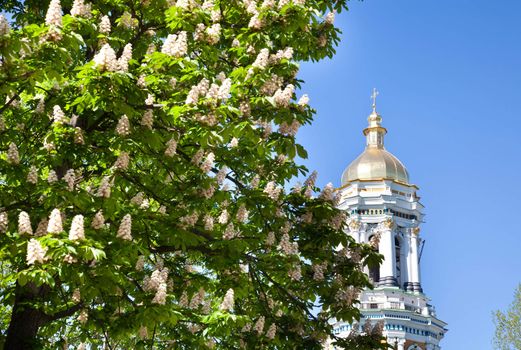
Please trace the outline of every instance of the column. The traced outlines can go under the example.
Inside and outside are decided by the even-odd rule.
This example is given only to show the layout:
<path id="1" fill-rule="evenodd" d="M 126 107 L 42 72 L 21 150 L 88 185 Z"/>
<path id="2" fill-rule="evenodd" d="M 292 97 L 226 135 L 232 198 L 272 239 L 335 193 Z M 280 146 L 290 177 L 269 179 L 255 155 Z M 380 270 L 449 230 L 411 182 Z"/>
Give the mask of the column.
<path id="1" fill-rule="evenodd" d="M 406 228 L 408 229 L 405 229 L 405 237 L 404 242 L 407 248 L 406 249 L 406 256 L 407 274 L 407 278 L 404 284 L 404 289 L 411 292 L 414 290 L 412 281 L 413 277 L 413 269 L 412 265 L 413 265 L 412 253 L 411 236 L 413 235 L 412 230 L 414 229 L 410 228 Z"/>
<path id="2" fill-rule="evenodd" d="M 394 222 L 389 218 L 385 221 L 379 224 L 378 228 L 381 233 L 379 248 L 379 253 L 384 256 L 384 260 L 380 267 L 380 280 L 378 284 L 380 286 L 397 286 L 396 278 L 394 273 L 395 269 L 395 252 L 394 239 L 392 229 Z"/>
<path id="3" fill-rule="evenodd" d="M 406 339 L 401 339 L 399 340 L 398 341 L 397 346 L 397 350 L 404 350 L 405 340 Z"/>
<path id="4" fill-rule="evenodd" d="M 419 262 L 418 249 L 419 243 L 418 238 L 420 230 L 419 227 L 411 229 L 411 243 L 410 241 L 411 249 L 411 278 L 412 290 L 415 292 L 423 292 L 421 285 L 419 271 Z"/>

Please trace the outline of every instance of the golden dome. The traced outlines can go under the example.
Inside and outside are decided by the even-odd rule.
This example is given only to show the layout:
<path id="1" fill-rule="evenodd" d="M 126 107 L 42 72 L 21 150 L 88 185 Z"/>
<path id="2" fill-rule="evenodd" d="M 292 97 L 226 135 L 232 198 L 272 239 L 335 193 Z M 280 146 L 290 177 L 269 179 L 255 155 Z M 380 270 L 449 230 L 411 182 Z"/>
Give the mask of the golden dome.
<path id="1" fill-rule="evenodd" d="M 356 158 L 344 171 L 342 177 L 342 185 L 355 180 L 375 180 L 386 179 L 393 180 L 404 183 L 409 183 L 409 175 L 404 165 L 394 155 L 382 148 L 367 147 L 361 155 Z"/>
<path id="2" fill-rule="evenodd" d="M 376 111 L 376 97 L 377 93 L 375 89 L 373 92 L 373 110 L 368 119 L 369 125 L 363 132 L 367 139 L 366 148 L 363 153 L 354 160 L 344 171 L 342 177 L 342 187 L 351 181 L 360 180 L 379 180 L 386 179 L 408 184 L 409 182 L 409 175 L 404 165 L 392 154 L 384 149 L 384 137 L 387 131 L 381 124 L 382 118 Z"/>

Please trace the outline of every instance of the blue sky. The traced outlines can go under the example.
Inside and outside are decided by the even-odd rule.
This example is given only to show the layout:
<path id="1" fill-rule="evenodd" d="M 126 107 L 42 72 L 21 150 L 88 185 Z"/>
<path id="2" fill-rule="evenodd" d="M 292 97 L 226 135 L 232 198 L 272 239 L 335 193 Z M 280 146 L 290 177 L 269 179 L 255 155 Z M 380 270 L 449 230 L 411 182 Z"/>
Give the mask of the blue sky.
<path id="1" fill-rule="evenodd" d="M 442 343 L 442 349 L 491 349 L 494 329 L 491 313 L 494 309 L 504 309 L 512 301 L 514 289 L 521 280 L 521 225 L 519 212 L 521 160 L 521 119 L 519 113 L 521 98 L 521 1 L 444 0 L 432 1 L 395 0 L 350 1 L 350 10 L 337 16 L 336 23 L 343 30 L 342 41 L 333 59 L 313 64 L 302 64 L 300 75 L 306 82 L 302 89 L 310 95 L 312 106 L 318 110 L 315 123 L 299 130 L 299 141 L 309 150 L 308 168 L 318 170 L 320 186 L 332 181 L 338 187 L 342 171 L 364 148 L 363 132 L 370 109 L 370 94 L 373 87 L 379 89 L 378 108 L 388 132 L 385 146 L 407 166 L 413 183 L 418 184 L 427 216 L 421 233 L 426 240 L 422 261 L 423 288 L 437 308 L 438 316 L 448 323 L 449 331 Z"/>

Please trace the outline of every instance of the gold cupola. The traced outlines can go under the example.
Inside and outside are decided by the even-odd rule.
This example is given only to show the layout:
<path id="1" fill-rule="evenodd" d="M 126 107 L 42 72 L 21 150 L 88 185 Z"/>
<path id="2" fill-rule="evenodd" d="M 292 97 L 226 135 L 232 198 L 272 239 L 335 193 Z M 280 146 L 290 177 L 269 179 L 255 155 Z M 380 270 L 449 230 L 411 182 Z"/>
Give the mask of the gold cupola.
<path id="1" fill-rule="evenodd" d="M 370 180 L 391 180 L 406 184 L 409 184 L 409 176 L 405 167 L 400 160 L 384 148 L 384 137 L 387 132 L 385 128 L 381 126 L 382 118 L 376 111 L 376 99 L 377 91 L 373 89 L 373 109 L 368 118 L 368 127 L 362 131 L 366 137 L 366 148 L 344 171 L 342 177 L 342 186 L 357 180 L 365 181 Z"/>

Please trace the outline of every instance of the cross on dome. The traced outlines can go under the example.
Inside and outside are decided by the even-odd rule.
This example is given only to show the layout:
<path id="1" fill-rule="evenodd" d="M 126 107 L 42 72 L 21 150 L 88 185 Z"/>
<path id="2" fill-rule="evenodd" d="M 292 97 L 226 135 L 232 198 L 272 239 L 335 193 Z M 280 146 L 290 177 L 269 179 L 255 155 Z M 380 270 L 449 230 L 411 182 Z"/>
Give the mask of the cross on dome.
<path id="1" fill-rule="evenodd" d="M 373 111 L 374 112 L 376 112 L 376 101 L 377 95 L 380 93 L 375 89 L 377 88 L 373 88 L 373 92 L 372 93 L 371 98 L 373 101 L 372 105 Z"/>

